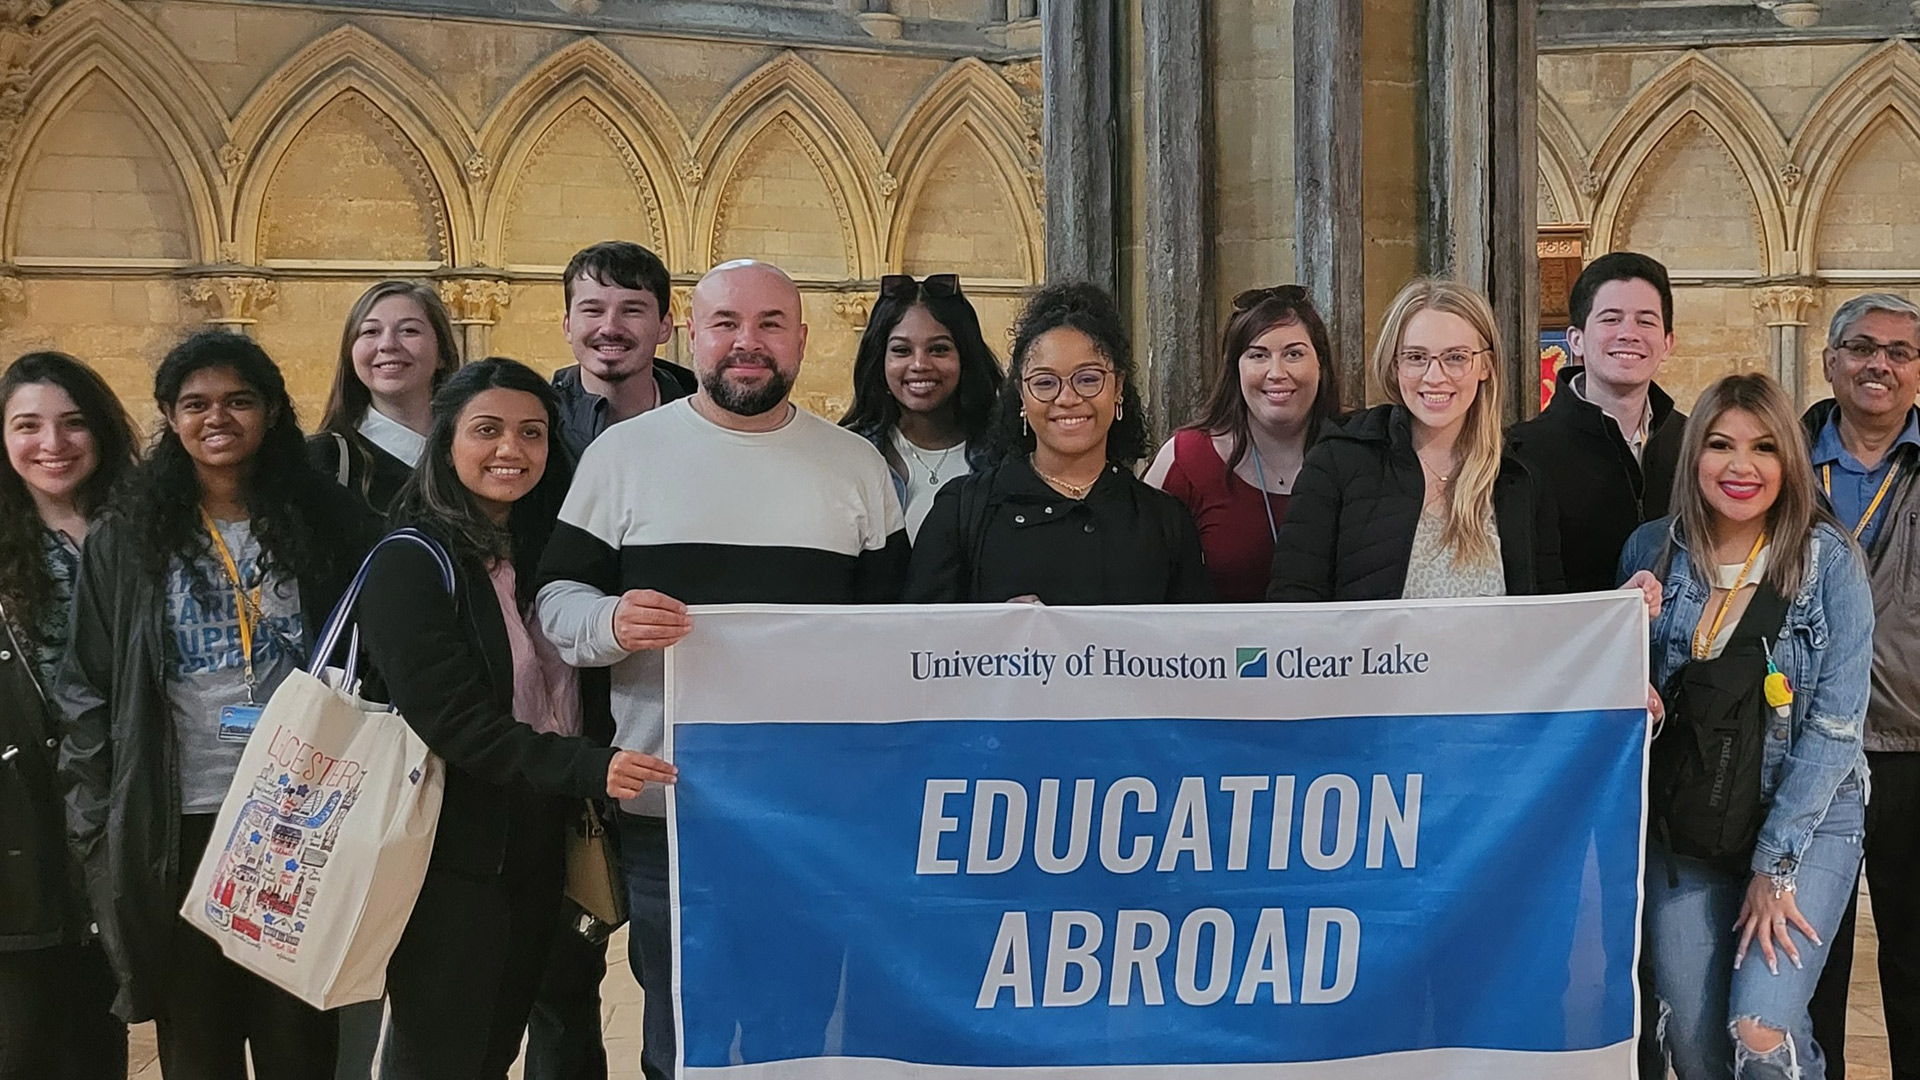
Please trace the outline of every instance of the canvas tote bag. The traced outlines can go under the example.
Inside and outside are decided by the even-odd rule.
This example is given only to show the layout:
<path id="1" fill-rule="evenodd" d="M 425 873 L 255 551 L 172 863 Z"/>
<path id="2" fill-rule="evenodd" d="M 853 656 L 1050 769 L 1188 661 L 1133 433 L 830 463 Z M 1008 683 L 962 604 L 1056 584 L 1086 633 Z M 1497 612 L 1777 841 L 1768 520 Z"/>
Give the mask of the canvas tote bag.
<path id="1" fill-rule="evenodd" d="M 427 871 L 443 793 L 443 766 L 395 710 L 357 697 L 358 631 L 353 627 L 345 668 L 327 667 L 349 625 L 372 558 L 371 552 L 323 629 L 307 670 L 294 672 L 274 691 L 248 743 L 180 915 L 219 943 L 226 957 L 318 1009 L 381 998 L 388 962 L 400 939 Z M 449 592 L 454 588 L 453 566 L 441 545 L 416 530 L 402 529 L 379 542 L 420 544 L 434 554 Z"/>

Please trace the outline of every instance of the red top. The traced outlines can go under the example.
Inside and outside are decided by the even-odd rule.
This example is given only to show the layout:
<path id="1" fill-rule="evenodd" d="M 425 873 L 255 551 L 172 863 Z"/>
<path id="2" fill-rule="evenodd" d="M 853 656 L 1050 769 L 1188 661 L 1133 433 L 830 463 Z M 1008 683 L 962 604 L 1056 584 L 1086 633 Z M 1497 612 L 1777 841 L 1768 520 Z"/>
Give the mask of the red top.
<path id="1" fill-rule="evenodd" d="M 1198 525 L 1207 566 L 1221 601 L 1246 602 L 1265 601 L 1271 571 L 1273 536 L 1262 492 L 1227 468 L 1208 433 L 1196 429 L 1182 429 L 1175 434 L 1173 459 L 1162 488 L 1186 505 Z M 1276 523 L 1283 520 L 1289 496 L 1264 492 Z"/>

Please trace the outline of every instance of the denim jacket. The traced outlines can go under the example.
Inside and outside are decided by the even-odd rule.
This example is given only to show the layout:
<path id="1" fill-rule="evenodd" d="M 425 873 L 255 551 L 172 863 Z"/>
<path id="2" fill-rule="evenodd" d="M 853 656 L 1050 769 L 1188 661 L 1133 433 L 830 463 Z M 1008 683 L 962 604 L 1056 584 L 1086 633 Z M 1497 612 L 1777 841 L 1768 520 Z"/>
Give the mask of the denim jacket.
<path id="1" fill-rule="evenodd" d="M 1774 664 L 1787 676 L 1794 693 L 1789 720 L 1774 719 L 1767 733 L 1761 796 L 1771 804 L 1751 861 L 1753 871 L 1790 879 L 1839 788 L 1850 778 L 1867 779 L 1863 732 L 1872 664 L 1873 604 L 1868 577 L 1856 549 L 1840 531 L 1824 523 L 1815 527 L 1807 580 L 1791 600 L 1782 634 L 1773 647 Z M 1696 573 L 1673 516 L 1644 524 L 1631 535 L 1623 551 L 1619 570 L 1622 581 L 1640 569 L 1657 569 L 1665 541 L 1671 536 L 1675 552 L 1664 580 L 1662 612 L 1651 627 L 1651 667 L 1656 687 L 1690 659 L 1692 638 L 1711 592 L 1706 581 Z"/>

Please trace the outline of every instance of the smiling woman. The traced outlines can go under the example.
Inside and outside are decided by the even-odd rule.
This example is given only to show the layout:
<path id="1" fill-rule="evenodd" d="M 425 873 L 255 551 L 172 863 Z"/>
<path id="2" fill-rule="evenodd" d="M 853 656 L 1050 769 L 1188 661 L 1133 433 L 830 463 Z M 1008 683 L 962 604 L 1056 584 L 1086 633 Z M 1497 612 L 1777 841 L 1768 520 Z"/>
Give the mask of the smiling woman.
<path id="1" fill-rule="evenodd" d="M 432 392 L 461 363 L 447 310 L 431 285 L 396 280 L 377 283 L 358 299 L 346 318 L 334 381 L 320 430 L 308 440 L 308 452 L 315 468 L 358 493 L 377 511 L 384 512 L 421 454 Z"/>
<path id="2" fill-rule="evenodd" d="M 280 370 L 257 343 L 243 336 L 211 331 L 194 335 L 170 351 L 155 373 L 155 398 L 166 421 L 148 457 L 123 484 L 86 540 L 75 590 L 71 640 L 55 694 L 64 721 L 59 770 L 67 785 L 67 832 L 82 860 L 95 918 L 120 985 L 116 1011 L 131 1022 L 156 1017 L 162 1068 L 170 1075 L 220 1075 L 252 1045 L 259 1076 L 323 1080 L 331 1076 L 337 1022 L 224 959 L 218 946 L 175 917 L 262 707 L 285 676 L 305 662 L 314 626 L 333 607 L 368 539 L 367 511 L 310 467 Z M 253 1003 L 243 1016 L 224 1003 L 243 999 Z"/>
<path id="3" fill-rule="evenodd" d="M 1120 318 L 1107 294 L 1088 284 L 1047 286 L 1034 295 L 1016 325 L 1011 376 L 1000 390 L 993 435 L 998 465 L 948 484 L 936 495 L 913 553 L 905 599 L 912 602 L 992 602 L 1026 600 L 1056 604 L 1201 602 L 1213 597 L 1193 519 L 1179 501 L 1135 478 L 1131 467 L 1146 451 L 1146 426 L 1134 380 L 1134 367 Z"/>

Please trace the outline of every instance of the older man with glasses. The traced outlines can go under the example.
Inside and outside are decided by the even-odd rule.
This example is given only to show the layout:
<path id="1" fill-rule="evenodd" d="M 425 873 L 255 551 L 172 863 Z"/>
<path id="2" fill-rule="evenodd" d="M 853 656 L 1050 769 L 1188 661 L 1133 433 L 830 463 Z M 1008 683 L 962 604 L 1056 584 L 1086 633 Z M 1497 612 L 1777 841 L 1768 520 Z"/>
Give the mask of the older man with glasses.
<path id="1" fill-rule="evenodd" d="M 1832 317 L 1822 368 L 1834 396 L 1811 407 L 1805 415 L 1816 479 L 1830 508 L 1863 548 L 1871 575 L 1875 609 L 1874 670 L 1864 739 L 1873 782 L 1866 825 L 1866 871 L 1879 939 L 1878 961 L 1893 1077 L 1920 1077 L 1920 601 L 1909 587 L 1920 533 L 1920 411 L 1914 404 L 1920 387 L 1920 307 L 1895 294 L 1867 294 L 1842 303 Z M 1829 1050 L 1828 1077 L 1842 1077 L 1847 984 L 1851 967 L 1854 911 L 1848 908 L 1812 1006 L 1817 1041 Z"/>

